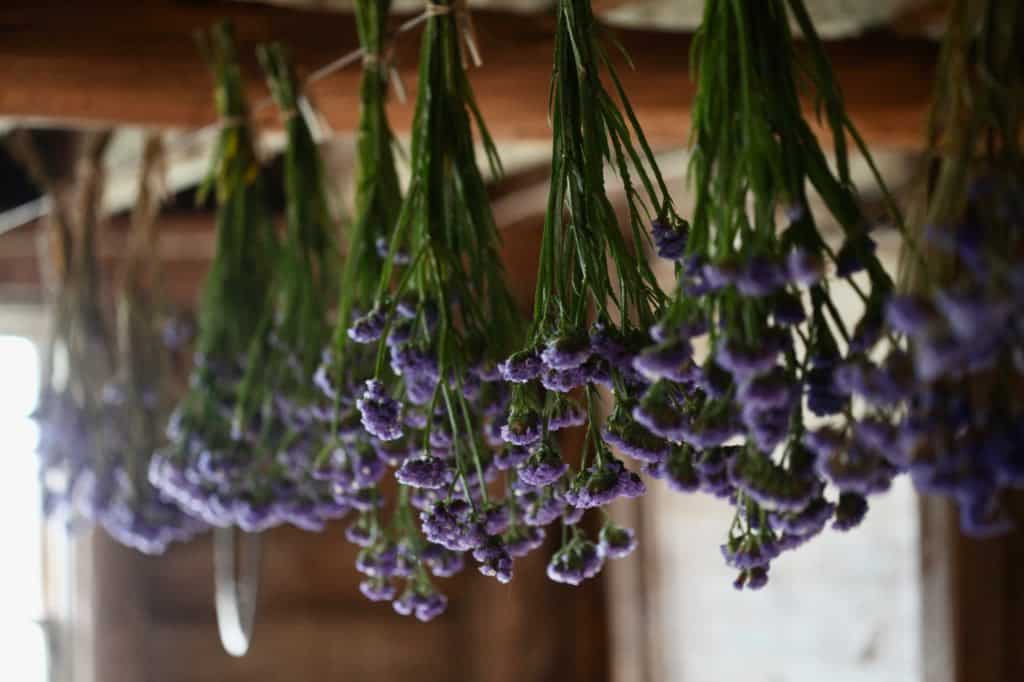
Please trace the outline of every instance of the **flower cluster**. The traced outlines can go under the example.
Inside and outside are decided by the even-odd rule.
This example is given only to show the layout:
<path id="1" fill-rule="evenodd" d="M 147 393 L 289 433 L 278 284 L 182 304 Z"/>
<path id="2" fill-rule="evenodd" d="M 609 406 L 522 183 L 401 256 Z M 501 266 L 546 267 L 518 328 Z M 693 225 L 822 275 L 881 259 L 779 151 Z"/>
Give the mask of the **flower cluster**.
<path id="1" fill-rule="evenodd" d="M 39 458 L 46 513 L 64 513 L 74 525 L 77 515 L 102 526 L 113 539 L 147 554 L 161 554 L 171 542 L 188 540 L 206 527 L 204 523 L 186 514 L 146 481 L 146 471 L 154 449 L 160 445 L 174 382 L 170 369 L 172 349 L 165 348 L 157 324 L 159 317 L 157 269 L 154 262 L 157 236 L 152 220 L 160 198 L 162 146 L 158 135 L 147 140 L 139 197 L 126 262 L 115 293 L 117 333 L 106 317 L 94 247 L 98 205 L 93 204 L 77 218 L 82 224 L 67 227 L 78 239 L 69 251 L 75 255 L 61 279 L 53 329 L 36 417 L 40 426 Z M 92 140 L 85 151 L 89 172 L 81 180 L 83 195 L 94 196 L 103 174 L 102 157 L 106 138 Z M 53 372 L 53 358 L 59 353 L 67 356 L 67 376 L 58 381 Z"/>
<path id="2" fill-rule="evenodd" d="M 907 344 L 894 372 L 899 381 L 882 384 L 873 376 L 858 377 L 860 394 L 892 416 L 871 426 L 870 435 L 907 466 L 918 490 L 949 496 L 959 505 L 961 530 L 982 537 L 1007 531 L 1012 524 L 1003 501 L 1008 490 L 1024 487 L 1024 450 L 1021 446 L 1023 403 L 1020 399 L 1020 378 L 1024 370 L 1024 199 L 1024 150 L 1021 146 L 1024 117 L 1021 111 L 1024 76 L 1021 42 L 1024 30 L 1011 4 L 994 0 L 981 3 L 976 13 L 961 2 L 953 13 L 933 117 L 934 179 L 916 224 L 916 236 L 903 244 L 908 273 L 903 294 L 892 299 L 886 309 L 886 321 L 893 331 L 906 336 Z M 893 393 L 901 400 L 893 411 Z M 996 36 L 982 47 L 983 36 Z"/>
<path id="3" fill-rule="evenodd" d="M 691 223 L 680 228 L 658 221 L 652 231 L 659 256 L 674 261 L 679 285 L 632 366 L 650 383 L 630 411 L 616 415 L 635 435 L 628 445 L 642 453 L 648 471 L 680 490 L 702 490 L 729 500 L 736 514 L 722 551 L 727 563 L 738 571 L 737 588 L 758 589 L 767 583 L 769 563 L 782 552 L 799 546 L 830 524 L 841 531 L 859 524 L 867 509 L 867 496 L 885 490 L 903 466 L 873 431 L 874 415 L 855 415 L 850 391 L 867 383 L 880 393 L 892 389 L 900 369 L 895 352 L 880 365 L 871 361 L 882 338 L 884 305 L 893 286 L 875 254 L 866 219 L 851 188 L 845 140 L 851 132 L 819 44 L 800 2 L 733 3 L 709 0 L 697 55 L 700 65 L 691 169 L 697 197 Z M 786 6 L 791 7 L 813 55 L 808 81 L 824 108 L 835 139 L 836 173 L 801 114 Z M 813 188 L 845 236 L 838 250 L 829 245 L 809 208 L 807 187 Z M 856 324 L 842 314 L 832 295 L 838 279 L 860 296 L 865 310 Z M 736 89 L 719 87 L 724 74 L 742 86 Z M 744 50 L 720 50 L 719 45 L 743 43 Z"/>
<path id="4" fill-rule="evenodd" d="M 330 484 L 312 475 L 331 414 L 321 408 L 313 379 L 329 329 L 324 314 L 331 300 L 334 249 L 333 226 L 327 210 L 323 173 L 317 149 L 306 121 L 296 113 L 301 92 L 281 47 L 269 46 L 259 52 L 274 97 L 286 117 L 285 177 L 288 225 L 279 244 L 265 207 L 230 30 L 222 25 L 212 33 L 209 50 L 220 88 L 219 104 L 225 117 L 210 178 L 218 197 L 218 248 L 202 301 L 197 357 L 190 391 L 167 428 L 174 444 L 152 460 L 149 479 L 190 513 L 215 526 L 235 525 L 252 532 L 285 522 L 316 531 L 328 520 L 343 515 L 350 507 L 332 494 Z"/>

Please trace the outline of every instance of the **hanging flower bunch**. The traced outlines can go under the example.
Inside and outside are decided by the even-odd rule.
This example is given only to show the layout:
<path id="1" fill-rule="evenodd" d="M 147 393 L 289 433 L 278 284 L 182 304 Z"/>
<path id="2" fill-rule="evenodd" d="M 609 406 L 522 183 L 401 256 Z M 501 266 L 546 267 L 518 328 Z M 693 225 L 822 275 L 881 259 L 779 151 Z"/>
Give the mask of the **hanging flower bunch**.
<path id="1" fill-rule="evenodd" d="M 321 276 L 316 252 L 330 244 L 308 183 L 317 177 L 301 167 L 316 150 L 290 151 L 287 167 L 291 204 L 297 192 L 307 192 L 289 211 L 289 231 L 283 246 L 279 246 L 265 203 L 260 172 L 230 26 L 222 23 L 210 32 L 204 46 L 218 84 L 216 100 L 222 123 L 206 188 L 214 190 L 218 204 L 216 252 L 201 303 L 196 357 L 190 389 L 168 426 L 174 444 L 152 462 L 150 479 L 191 513 L 215 525 L 237 525 L 246 530 L 258 530 L 285 521 L 310 526 L 317 514 L 309 510 L 319 499 L 289 461 L 293 421 L 291 393 L 311 363 L 303 345 L 294 342 L 308 327 L 314 336 L 323 324 L 321 307 L 314 316 L 295 300 L 306 295 L 314 306 Z M 299 117 L 289 117 L 290 144 L 304 125 Z M 280 382 L 287 400 L 275 400 L 275 382 Z M 275 97 L 292 92 L 283 85 L 274 87 Z M 271 78 L 285 78 L 275 70 Z M 280 350 L 267 353 L 275 343 Z"/>
<path id="2" fill-rule="evenodd" d="M 462 554 L 471 550 L 482 572 L 505 581 L 511 578 L 511 551 L 503 535 L 509 522 L 504 506 L 489 498 L 486 484 L 497 471 L 485 434 L 489 424 L 505 405 L 496 365 L 521 337 L 521 322 L 500 268 L 499 241 L 482 176 L 476 164 L 470 117 L 474 118 L 495 172 L 499 166 L 492 142 L 480 121 L 462 63 L 460 31 L 450 5 L 435 5 L 424 31 L 411 153 L 412 181 L 393 227 L 371 307 L 350 322 L 346 330 L 349 341 L 372 349 L 371 372 L 351 399 L 339 399 L 345 432 L 357 414 L 364 435 L 348 438 L 343 433 L 327 464 L 335 468 L 335 491 L 362 513 L 348 537 L 363 545 L 357 566 L 368 576 L 362 591 L 373 599 L 393 600 L 397 612 L 428 621 L 443 611 L 447 600 L 434 588 L 429 575 L 448 576 L 463 566 Z M 381 104 L 383 82 L 368 87 L 364 81 L 363 96 L 371 100 L 364 114 L 361 159 L 370 161 L 360 170 L 360 191 L 366 190 L 360 221 L 375 217 L 387 220 L 396 191 L 389 176 L 383 185 L 366 176 L 375 164 L 391 164 Z M 385 4 L 360 2 L 360 27 L 367 50 L 376 49 Z M 381 521 L 383 500 L 377 484 L 387 465 L 397 466 L 398 494 L 388 524 Z M 405 579 L 405 588 L 399 595 L 392 579 Z M 364 78 L 382 79 L 382 73 L 368 70 Z M 346 385 L 359 373 L 348 372 Z"/>
<path id="3" fill-rule="evenodd" d="M 147 553 L 162 553 L 172 541 L 183 541 L 208 528 L 204 522 L 185 513 L 166 495 L 152 486 L 147 478 L 150 462 L 154 454 L 165 442 L 165 427 L 174 401 L 183 387 L 174 369 L 181 364 L 179 355 L 187 338 L 169 339 L 163 330 L 174 318 L 161 323 L 156 218 L 163 192 L 163 148 L 160 136 L 152 136 L 145 143 L 139 193 L 133 216 L 133 233 L 116 303 L 116 355 L 118 366 L 114 379 L 104 387 L 105 416 L 110 442 L 119 454 L 115 493 L 101 518 L 106 531 L 119 541 Z"/>
<path id="4" fill-rule="evenodd" d="M 914 482 L 920 490 L 949 496 L 959 504 L 962 531 L 983 537 L 1007 531 L 1011 524 L 1001 500 L 1009 489 L 1024 487 L 1024 404 L 1020 399 L 1024 366 L 1024 92 L 1024 12 L 1016 1 L 988 0 L 976 3 L 956 2 L 940 63 L 932 122 L 929 185 L 916 228 L 916 239 L 905 244 L 906 294 L 894 298 L 887 310 L 887 323 L 910 339 L 904 381 L 909 398 L 880 434 L 908 465 Z"/>
<path id="5" fill-rule="evenodd" d="M 46 513 L 64 513 L 73 524 L 77 514 L 102 526 L 115 540 L 149 554 L 162 553 L 172 541 L 185 541 L 206 527 L 182 511 L 147 483 L 146 472 L 152 452 L 160 444 L 170 396 L 169 357 L 157 325 L 154 215 L 159 202 L 159 138 L 151 139 L 147 145 L 129 255 L 116 297 L 117 333 L 112 330 L 100 281 L 96 244 L 104 181 L 103 158 L 110 135 L 105 133 L 86 137 L 73 199 L 57 191 L 58 292 L 54 306 L 54 325 L 46 357 L 37 417 L 40 427 L 39 457 Z"/>
<path id="6" fill-rule="evenodd" d="M 767 583 L 769 562 L 780 553 L 803 544 L 829 524 L 842 531 L 859 524 L 867 509 L 867 495 L 885 490 L 902 465 L 876 437 L 875 416 L 854 414 L 849 390 L 867 388 L 886 402 L 900 398 L 894 380 L 896 355 L 878 366 L 869 354 L 881 337 L 885 303 L 893 285 L 875 255 L 868 218 L 862 212 L 848 171 L 848 136 L 867 154 L 847 118 L 826 58 L 801 0 L 748 3 L 708 0 L 693 54 L 699 73 L 693 116 L 693 153 L 690 170 L 697 198 L 692 221 L 684 236 L 654 226 L 660 255 L 677 261 L 678 291 L 652 333 L 656 340 L 635 363 L 653 381 L 631 415 L 648 433 L 672 443 L 668 455 L 651 463 L 647 470 L 682 491 L 702 490 L 729 500 L 736 513 L 722 549 L 726 562 L 740 572 L 735 586 L 756 589 Z M 835 172 L 801 112 L 799 84 L 806 84 L 834 140 Z M 808 188 L 813 188 L 844 236 L 838 250 L 829 246 L 808 206 Z M 836 306 L 832 291 L 836 279 L 853 288 L 865 307 L 858 320 L 852 320 Z M 789 21 L 790 13 L 805 36 L 809 58 L 797 69 Z M 808 414 L 828 421 L 811 430 Z"/>
<path id="7" fill-rule="evenodd" d="M 543 234 L 533 320 L 524 348 L 505 359 L 499 370 L 511 387 L 511 400 L 499 432 L 505 446 L 498 463 L 507 471 L 513 493 L 507 504 L 523 537 L 540 538 L 543 526 L 561 520 L 564 542 L 548 564 L 549 578 L 574 585 L 598 573 L 606 557 L 626 556 L 635 544 L 632 532 L 607 520 L 599 538 L 591 539 L 577 525 L 587 509 L 602 507 L 619 497 L 635 497 L 645 492 L 645 484 L 612 453 L 611 445 L 641 463 L 666 457 L 669 445 L 636 423 L 631 414 L 650 382 L 642 351 L 666 299 L 645 259 L 646 222 L 656 216 L 657 238 L 665 242 L 682 239 L 681 222 L 672 212 L 667 191 L 612 66 L 596 37 L 597 28 L 589 0 L 561 0 L 558 4 L 551 114 L 553 131 L 552 178 Z M 564 428 L 587 425 L 586 443 L 576 470 L 558 449 L 557 433 Z M 613 168 L 625 189 L 628 229 L 624 231 L 605 187 L 605 166 Z M 613 392 L 615 408 L 603 430 L 599 386 Z M 619 102 L 603 87 L 601 73 L 607 72 Z"/>

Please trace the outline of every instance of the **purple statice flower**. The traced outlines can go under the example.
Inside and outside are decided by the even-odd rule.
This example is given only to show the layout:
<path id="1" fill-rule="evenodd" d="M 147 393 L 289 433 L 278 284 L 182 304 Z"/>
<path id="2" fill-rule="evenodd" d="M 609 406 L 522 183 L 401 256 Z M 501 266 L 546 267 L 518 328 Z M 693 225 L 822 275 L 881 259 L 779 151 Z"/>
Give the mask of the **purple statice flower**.
<path id="1" fill-rule="evenodd" d="M 772 461 L 770 457 L 762 453 L 746 449 L 730 460 L 728 466 L 729 477 L 735 487 L 741 490 L 763 507 L 784 512 L 794 512 L 803 509 L 816 497 L 820 494 L 822 486 L 816 478 L 797 475 Z"/>
<path id="2" fill-rule="evenodd" d="M 386 339 L 387 346 L 393 350 L 397 347 L 407 343 L 413 338 L 415 330 L 415 321 L 407 319 L 401 319 L 394 323 L 391 328 Z"/>
<path id="3" fill-rule="evenodd" d="M 842 492 L 840 496 L 834 514 L 833 528 L 842 531 L 849 530 L 859 525 L 863 520 L 868 510 L 868 503 L 866 498 L 862 495 L 850 492 Z"/>
<path id="4" fill-rule="evenodd" d="M 600 571 L 603 565 L 603 558 L 598 548 L 594 543 L 584 540 L 574 540 L 554 554 L 547 568 L 547 575 L 552 581 L 575 586 L 581 584 L 584 580 L 596 576 Z"/>
<path id="5" fill-rule="evenodd" d="M 758 449 L 765 453 L 770 453 L 785 440 L 788 434 L 794 408 L 793 404 L 776 407 L 762 408 L 752 405 L 744 406 L 741 413 L 741 418 L 749 433 Z"/>
<path id="6" fill-rule="evenodd" d="M 794 512 L 770 515 L 772 526 L 775 530 L 783 533 L 783 538 L 789 537 L 791 542 L 796 538 L 806 539 L 821 532 L 835 513 L 836 505 L 819 496 L 811 500 L 804 508 Z"/>
<path id="7" fill-rule="evenodd" d="M 765 373 L 750 377 L 739 385 L 737 392 L 737 400 L 745 409 L 749 408 L 764 409 L 787 407 L 793 403 L 797 391 L 793 380 L 782 367 L 777 366 Z"/>
<path id="8" fill-rule="evenodd" d="M 677 337 L 645 349 L 633 359 L 633 367 L 648 380 L 653 381 L 663 378 L 678 382 L 692 381 L 695 375 L 696 366 L 692 360 L 692 346 L 686 338 Z"/>
<path id="9" fill-rule="evenodd" d="M 874 255 L 877 245 L 866 233 L 862 233 L 846 239 L 836 255 L 836 271 L 838 276 L 845 278 L 864 270 Z"/>
<path id="10" fill-rule="evenodd" d="M 462 552 L 454 552 L 436 544 L 428 543 L 420 554 L 420 558 L 430 569 L 432 574 L 438 577 L 451 577 L 461 572 L 464 567 L 464 557 Z"/>
<path id="11" fill-rule="evenodd" d="M 373 379 L 366 382 L 363 396 L 356 401 L 357 408 L 361 415 L 362 424 L 370 434 L 382 440 L 394 440 L 400 438 L 403 432 L 400 415 L 401 411 L 400 404 L 389 395 L 385 386 L 381 381 Z"/>
<path id="12" fill-rule="evenodd" d="M 936 312 L 929 302 L 922 297 L 907 294 L 892 297 L 888 302 L 885 309 L 885 315 L 886 321 L 890 327 L 899 332 L 915 338 L 927 335 L 939 324 L 940 320 Z"/>
<path id="13" fill-rule="evenodd" d="M 965 348 L 951 336 L 941 335 L 919 340 L 915 345 L 913 354 L 914 370 L 918 379 L 924 382 L 934 382 L 946 377 L 954 377 L 960 375 L 965 366 Z"/>
<path id="14" fill-rule="evenodd" d="M 775 541 L 768 537 L 760 537 L 753 534 L 730 538 L 726 544 L 721 545 L 721 552 L 728 566 L 744 571 L 757 567 L 766 566 L 779 555 L 780 551 Z"/>
<path id="15" fill-rule="evenodd" d="M 766 333 L 758 344 L 743 344 L 732 338 L 727 338 L 719 344 L 714 356 L 715 362 L 738 379 L 743 379 L 770 371 L 775 367 L 779 356 L 784 349 L 788 334 L 783 333 Z"/>
<path id="16" fill-rule="evenodd" d="M 651 234 L 658 257 L 670 260 L 681 260 L 686 250 L 688 235 L 688 224 L 684 221 L 677 225 L 670 225 L 663 220 L 659 218 L 652 221 L 651 226 Z"/>
<path id="17" fill-rule="evenodd" d="M 323 363 L 318 366 L 314 373 L 313 378 L 314 385 L 327 400 L 334 401 L 338 395 L 338 388 L 330 366 L 329 364 Z"/>
<path id="18" fill-rule="evenodd" d="M 523 350 L 512 355 L 499 365 L 499 370 L 503 379 L 508 382 L 515 383 L 525 383 L 535 379 L 541 374 L 544 366 L 539 354 L 534 350 Z"/>
<path id="19" fill-rule="evenodd" d="M 764 297 L 772 294 L 785 285 L 787 278 L 786 270 L 781 264 L 769 258 L 762 256 L 754 256 L 749 259 L 738 275 L 735 282 L 737 290 L 743 295 L 751 297 Z"/>
<path id="20" fill-rule="evenodd" d="M 568 504 L 579 509 L 587 509 L 606 505 L 618 497 L 634 498 L 645 493 L 645 487 L 641 479 L 634 473 L 626 469 L 620 461 L 612 458 L 602 465 L 595 464 L 580 472 L 564 496 Z"/>
<path id="21" fill-rule="evenodd" d="M 386 578 L 380 577 L 371 577 L 360 582 L 359 587 L 362 594 L 368 599 L 372 601 L 390 601 L 394 599 L 396 594 L 396 588 Z"/>
<path id="22" fill-rule="evenodd" d="M 818 355 L 812 358 L 810 367 L 807 371 L 805 378 L 808 409 L 817 416 L 825 416 L 837 414 L 843 411 L 848 401 L 846 394 L 838 389 L 835 380 L 836 358 Z"/>
<path id="23" fill-rule="evenodd" d="M 357 453 L 352 459 L 352 470 L 355 484 L 362 489 L 376 485 L 386 473 L 386 464 L 373 449 L 367 448 Z"/>
<path id="24" fill-rule="evenodd" d="M 608 522 L 601 530 L 599 538 L 599 550 L 605 558 L 624 558 L 633 552 L 637 545 L 636 533 L 631 529 L 620 527 Z"/>
<path id="25" fill-rule="evenodd" d="M 345 531 L 345 536 L 348 541 L 361 547 L 368 547 L 372 545 L 375 540 L 372 528 L 366 520 L 360 518 L 360 520 L 348 526 Z"/>
<path id="26" fill-rule="evenodd" d="M 662 461 L 668 456 L 670 445 L 667 441 L 655 435 L 641 425 L 624 412 L 616 412 L 609 419 L 603 433 L 605 442 L 615 447 L 625 455 L 635 460 L 647 463 L 654 463 Z"/>
<path id="27" fill-rule="evenodd" d="M 522 520 L 527 526 L 542 527 L 548 525 L 564 514 L 566 507 L 564 501 L 557 497 L 549 496 L 541 496 L 529 502 L 524 511 Z"/>
<path id="28" fill-rule="evenodd" d="M 422 622 L 427 622 L 431 621 L 442 614 L 446 610 L 448 602 L 447 598 L 439 592 L 434 591 L 424 595 L 418 599 L 414 599 L 415 609 L 414 614 L 417 619 Z"/>
<path id="29" fill-rule="evenodd" d="M 806 313 L 800 298 L 794 294 L 786 291 L 782 291 L 775 296 L 771 303 L 771 309 L 772 315 L 776 323 L 781 326 L 790 326 L 802 324 L 806 319 Z"/>
<path id="30" fill-rule="evenodd" d="M 976 342 L 982 338 L 996 338 L 1004 331 L 1008 320 L 1013 311 L 1013 305 L 1011 301 L 994 299 L 978 291 L 948 289 L 936 292 L 935 299 L 936 305 L 955 336 L 963 342 Z"/>
<path id="31" fill-rule="evenodd" d="M 557 396 L 549 410 L 548 417 L 548 427 L 549 431 L 557 431 L 562 429 L 575 427 L 584 425 L 587 421 L 587 417 L 586 413 L 580 405 L 574 401 Z"/>
<path id="32" fill-rule="evenodd" d="M 547 368 L 554 370 L 569 370 L 580 366 L 589 358 L 592 352 L 588 336 L 584 333 L 574 333 L 555 337 L 549 340 L 540 355 L 542 361 Z"/>
<path id="33" fill-rule="evenodd" d="M 401 484 L 416 488 L 441 489 L 451 484 L 454 479 L 454 471 L 450 463 L 433 456 L 426 456 L 418 458 L 406 460 L 396 472 L 395 477 Z"/>
<path id="34" fill-rule="evenodd" d="M 546 442 L 542 442 L 524 463 L 517 470 L 520 479 L 529 486 L 540 487 L 549 485 L 560 479 L 568 470 L 568 464 L 562 459 L 557 450 Z"/>
<path id="35" fill-rule="evenodd" d="M 685 420 L 675 398 L 675 390 L 672 385 L 665 381 L 660 381 L 653 384 L 644 394 L 639 402 L 632 410 L 632 418 L 652 433 L 668 440 L 681 440 L 680 435 L 685 426 Z"/>
<path id="36" fill-rule="evenodd" d="M 490 536 L 496 536 L 505 533 L 511 522 L 511 512 L 508 504 L 490 505 L 482 514 L 485 532 Z"/>
<path id="37" fill-rule="evenodd" d="M 448 502 L 437 502 L 430 511 L 421 512 L 420 517 L 422 529 L 427 540 L 440 545 L 450 550 L 459 552 L 471 550 L 483 542 L 486 535 L 481 525 L 473 519 L 472 508 L 469 503 L 461 499 L 454 499 Z"/>
<path id="38" fill-rule="evenodd" d="M 858 493 L 862 495 L 883 492 L 889 488 L 897 470 L 888 460 L 864 447 L 860 442 L 853 441 L 845 449 L 826 457 L 818 457 L 816 464 L 819 473 L 830 481 L 842 492 Z"/>
<path id="39" fill-rule="evenodd" d="M 357 343 L 368 344 L 379 340 L 387 325 L 387 317 L 383 311 L 379 306 L 376 306 L 365 315 L 353 321 L 347 332 L 349 337 Z"/>
<path id="40" fill-rule="evenodd" d="M 543 432 L 543 425 L 541 415 L 535 410 L 514 405 L 505 423 L 501 428 L 501 436 L 504 441 L 513 445 L 528 446 L 535 444 L 541 439 Z"/>
<path id="41" fill-rule="evenodd" d="M 507 445 L 495 453 L 493 461 L 495 466 L 500 470 L 506 470 L 513 469 L 517 467 L 528 459 L 530 455 L 530 451 L 527 447 L 514 445 Z"/>
<path id="42" fill-rule="evenodd" d="M 548 369 L 540 375 L 541 383 L 547 390 L 559 393 L 567 393 L 587 383 L 591 378 L 589 367 L 589 362 L 571 369 L 562 370 Z"/>
<path id="43" fill-rule="evenodd" d="M 733 584 L 736 589 L 740 589 L 759 590 L 767 585 L 769 578 L 768 574 L 770 566 L 764 565 L 754 567 L 745 571 L 741 572 L 739 577 L 735 580 Z"/>
<path id="44" fill-rule="evenodd" d="M 569 526 L 579 523 L 583 516 L 586 509 L 575 507 L 570 505 L 566 505 L 562 514 L 562 520 L 564 525 Z"/>
<path id="45" fill-rule="evenodd" d="M 707 263 L 703 265 L 700 271 L 704 284 L 708 287 L 710 291 L 715 291 L 726 287 L 736 282 L 740 274 L 740 270 L 737 264 L 733 262 L 723 262 L 719 263 Z"/>
<path id="46" fill-rule="evenodd" d="M 824 276 L 825 268 L 824 260 L 819 253 L 815 253 L 800 247 L 793 247 L 786 256 L 786 269 L 790 280 L 797 285 L 810 286 L 816 283 Z"/>
<path id="47" fill-rule="evenodd" d="M 521 557 L 525 556 L 532 551 L 540 547 L 543 543 L 545 535 L 543 527 L 534 526 L 517 526 L 506 532 L 503 538 L 509 553 L 513 557 Z"/>
<path id="48" fill-rule="evenodd" d="M 630 365 L 635 354 L 628 343 L 623 333 L 617 329 L 610 323 L 599 319 L 592 327 L 590 335 L 590 346 L 593 353 L 606 361 L 611 365 L 617 367 Z"/>
<path id="49" fill-rule="evenodd" d="M 496 578 L 500 583 L 505 584 L 511 581 L 513 564 L 512 559 L 507 547 L 500 538 L 491 537 L 483 544 L 473 550 L 473 556 L 479 563 L 478 570 L 483 575 Z"/>

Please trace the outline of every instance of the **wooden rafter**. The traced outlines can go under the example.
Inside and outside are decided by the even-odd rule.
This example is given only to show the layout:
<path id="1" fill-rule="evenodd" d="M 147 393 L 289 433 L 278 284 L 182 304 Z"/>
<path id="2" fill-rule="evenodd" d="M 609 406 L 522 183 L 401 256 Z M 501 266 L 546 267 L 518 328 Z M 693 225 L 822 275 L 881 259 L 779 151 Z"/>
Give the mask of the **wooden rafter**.
<path id="1" fill-rule="evenodd" d="M 195 49 L 191 33 L 222 18 L 230 18 L 236 26 L 253 95 L 261 98 L 266 91 L 251 55 L 256 44 L 278 39 L 291 47 L 300 71 L 308 73 L 358 45 L 351 15 L 228 2 L 189 3 L 172 0 L 151 0 L 145 3 L 110 0 L 73 4 L 56 0 L 12 0 L 0 5 L 0 115 L 63 122 L 198 127 L 215 120 L 209 76 Z M 874 33 L 854 40 L 831 43 L 829 49 L 853 119 L 870 144 L 908 148 L 920 146 L 937 48 L 928 41 Z M 550 135 L 547 119 L 548 88 L 551 66 L 553 23 L 551 15 L 527 15 L 481 11 L 474 14 L 485 63 L 470 75 L 483 113 L 497 139 L 544 139 Z M 650 139 L 661 144 L 684 144 L 694 87 L 687 74 L 690 36 L 681 33 L 617 29 L 612 34 L 628 51 L 637 67 L 632 71 L 619 59 L 622 79 Z M 323 80 L 314 87 L 312 95 L 334 131 L 352 131 L 357 121 L 359 68 L 353 67 Z M 418 43 L 416 31 L 397 40 L 395 61 L 411 96 L 415 92 Z M 394 102 L 390 113 L 398 131 L 408 130 L 413 105 Z M 275 125 L 275 113 L 266 110 L 260 122 Z"/>

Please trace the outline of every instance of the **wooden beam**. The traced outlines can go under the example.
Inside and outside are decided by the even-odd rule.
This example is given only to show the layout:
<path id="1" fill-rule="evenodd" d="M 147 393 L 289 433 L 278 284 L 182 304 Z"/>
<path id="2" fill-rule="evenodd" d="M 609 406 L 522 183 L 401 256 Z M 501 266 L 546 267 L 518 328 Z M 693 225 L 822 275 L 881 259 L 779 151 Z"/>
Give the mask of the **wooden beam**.
<path id="1" fill-rule="evenodd" d="M 253 95 L 261 98 L 267 93 L 251 53 L 256 44 L 278 39 L 291 47 L 300 72 L 307 73 L 358 46 L 352 15 L 217 1 L 198 3 L 155 0 L 145 3 L 121 0 L 69 3 L 58 0 L 8 0 L 0 9 L 0 116 L 92 123 L 198 127 L 215 120 L 209 76 L 195 49 L 191 33 L 224 17 L 234 21 Z M 858 39 L 831 43 L 829 48 L 852 118 L 870 144 L 906 148 L 921 146 L 937 48 L 928 41 L 871 33 Z M 470 74 L 479 102 L 492 133 L 499 139 L 544 139 L 551 136 L 547 121 L 548 89 L 553 47 L 553 17 L 479 11 L 474 14 L 485 64 Z M 684 144 L 694 87 L 688 76 L 689 35 L 671 32 L 622 29 L 609 31 L 628 51 L 637 66 L 631 72 L 613 49 L 609 50 L 620 63 L 620 74 L 647 134 L 657 144 Z M 352 131 L 357 121 L 359 68 L 353 67 L 325 79 L 312 88 L 312 96 L 335 131 Z M 410 94 L 414 94 L 419 30 L 400 36 L 396 46 L 396 62 Z M 408 131 L 413 105 L 395 103 L 390 112 L 397 131 Z M 276 114 L 268 111 L 261 123 L 276 124 Z"/>

